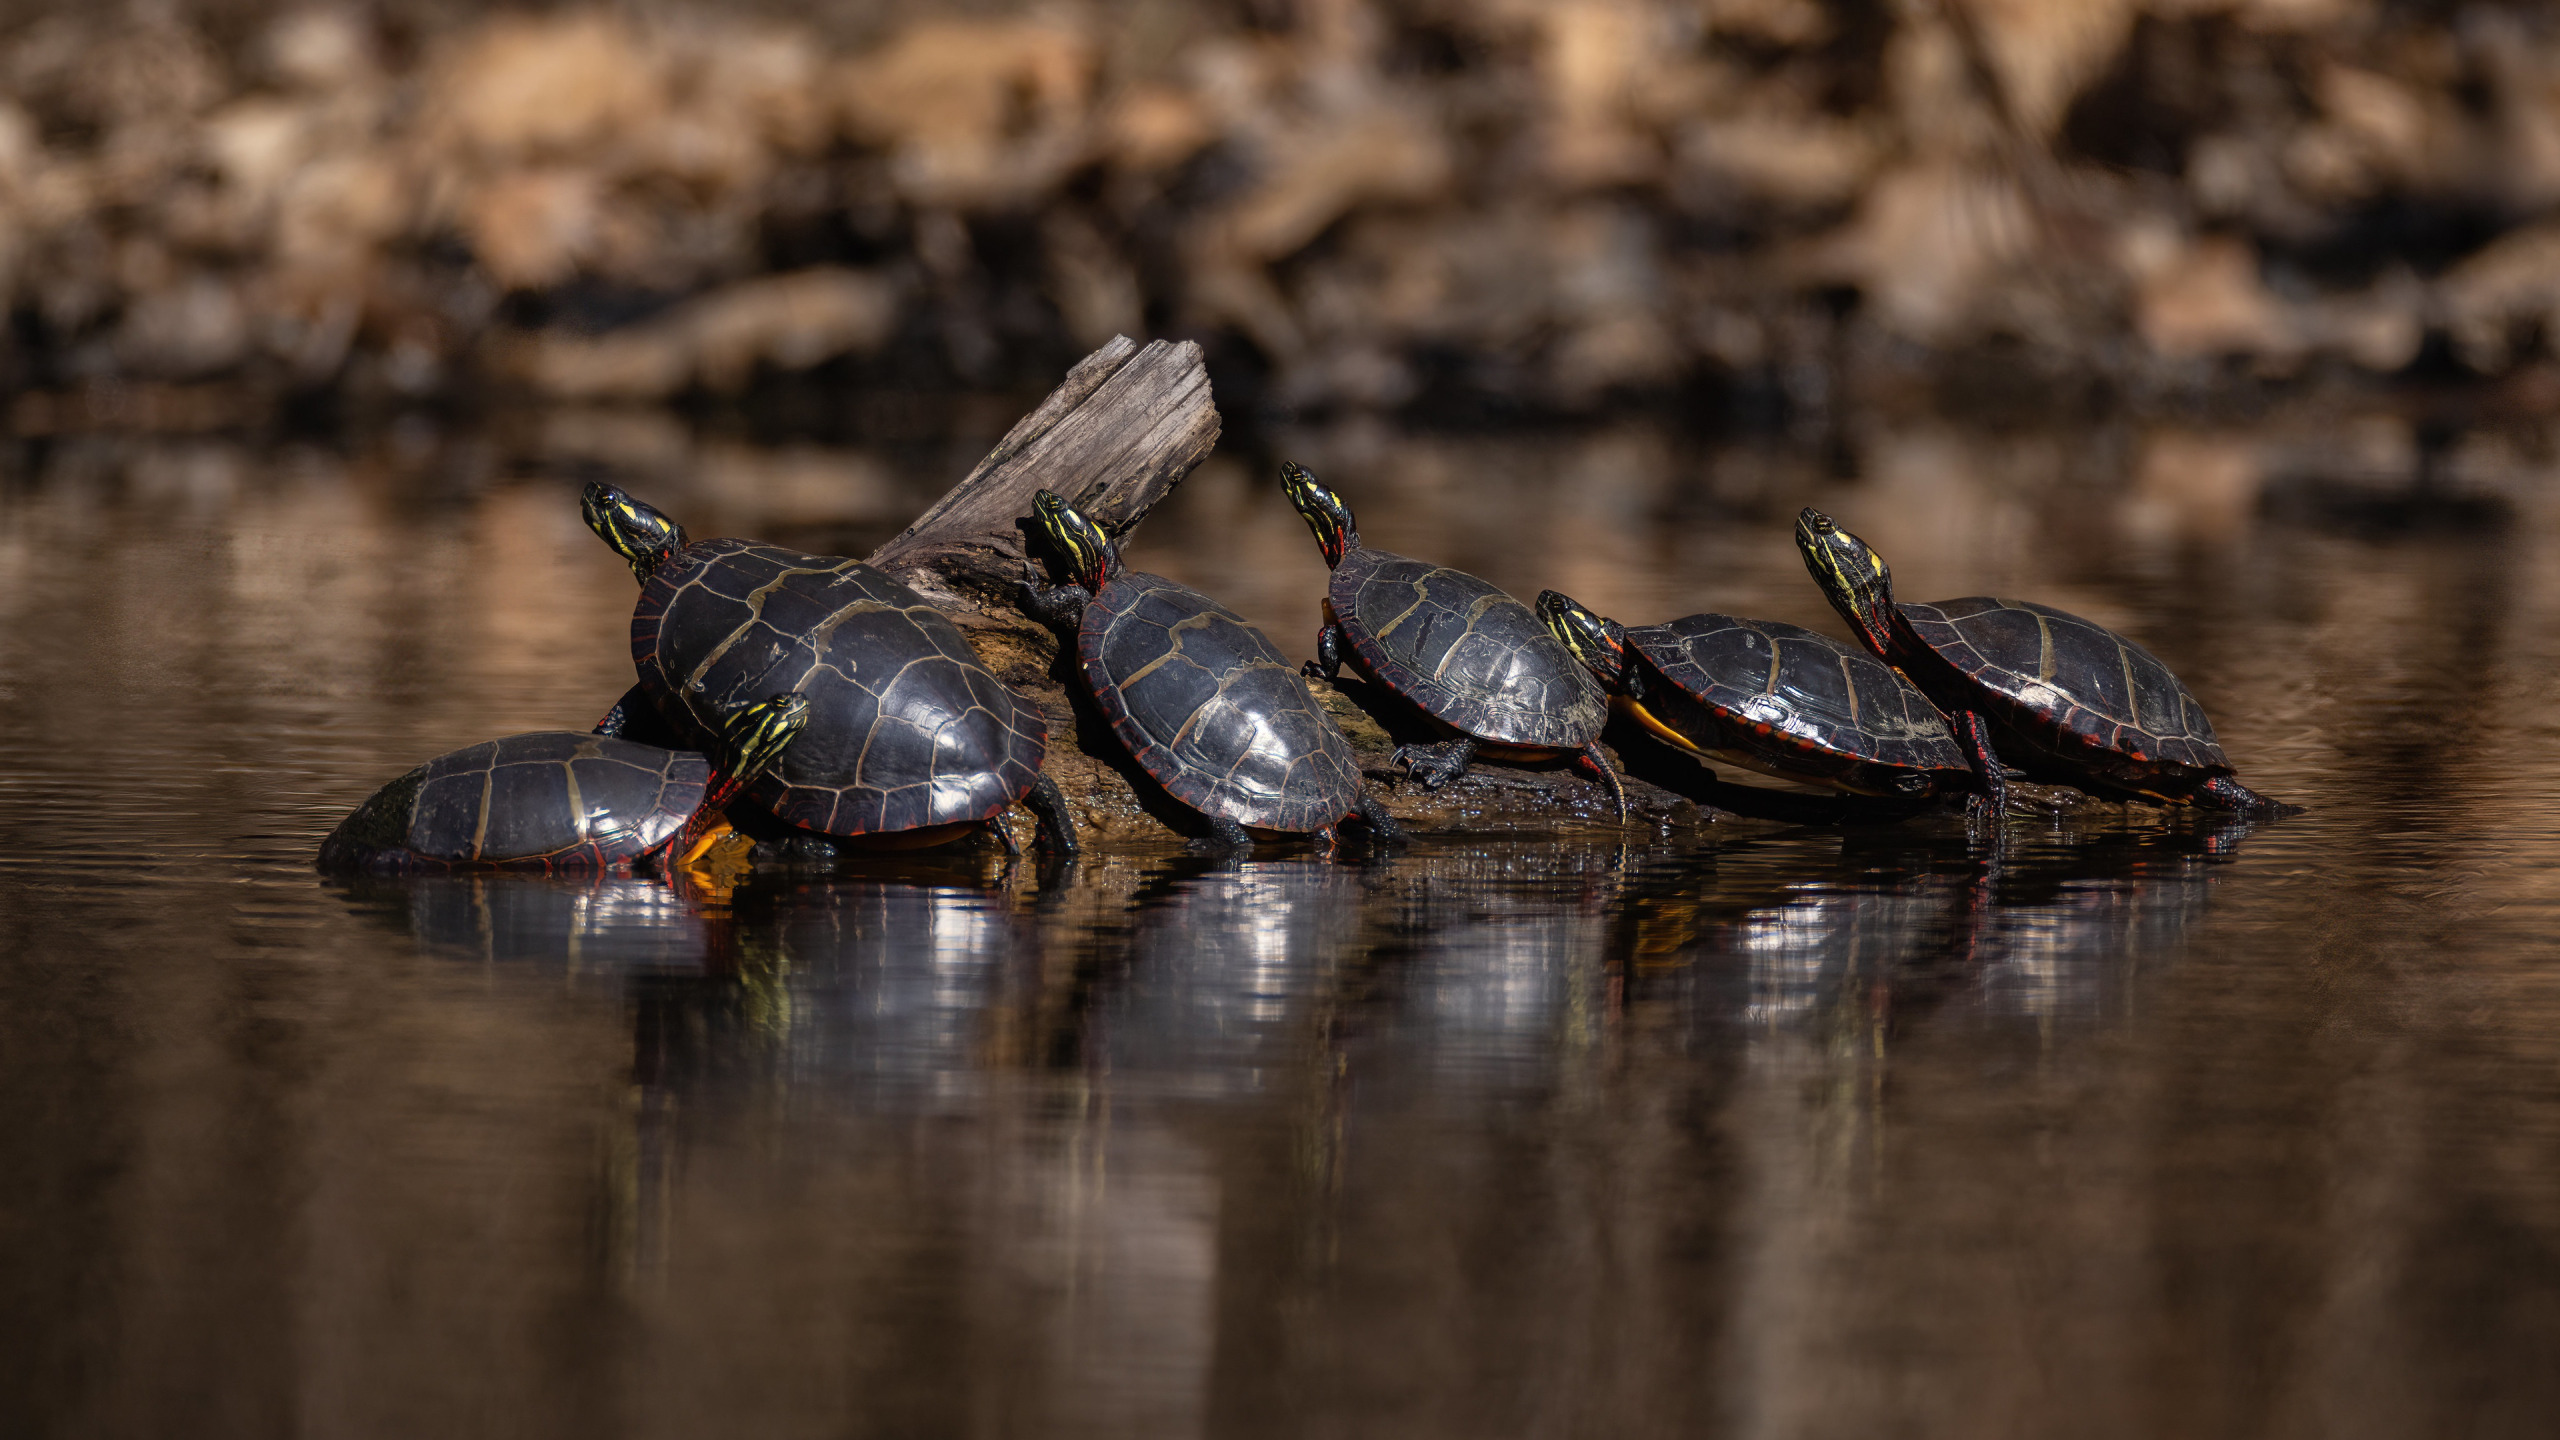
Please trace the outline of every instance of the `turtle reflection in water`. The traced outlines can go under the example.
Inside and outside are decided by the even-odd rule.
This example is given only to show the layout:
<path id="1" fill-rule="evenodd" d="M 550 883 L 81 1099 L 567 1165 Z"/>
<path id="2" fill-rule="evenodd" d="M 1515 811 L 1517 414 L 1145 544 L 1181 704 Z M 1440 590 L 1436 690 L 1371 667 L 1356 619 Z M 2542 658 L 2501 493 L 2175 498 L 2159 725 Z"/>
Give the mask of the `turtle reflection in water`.
<path id="1" fill-rule="evenodd" d="M 1795 539 L 1813 577 L 1868 649 L 1906 674 L 1951 721 L 1981 780 L 1981 803 L 1996 815 L 2006 802 L 2004 761 L 2034 780 L 2071 785 L 2105 795 L 2269 816 L 2292 810 L 2241 785 L 2201 705 L 2165 665 L 2141 646 L 2101 626 L 2046 605 L 1979 596 L 1927 604 L 1894 602 L 1889 568 L 1870 546 L 1814 508 L 1800 513 Z"/>
<path id="2" fill-rule="evenodd" d="M 1115 540 L 1052 491 L 1040 490 L 1031 524 L 1062 563 L 1066 584 L 1022 586 L 1025 610 L 1074 639 L 1080 674 L 1132 758 L 1176 799 L 1202 813 L 1226 849 L 1249 849 L 1252 830 L 1315 834 L 1322 849 L 1331 850 L 1339 823 L 1357 817 L 1378 841 L 1401 839 L 1399 827 L 1372 796 L 1365 794 L 1353 749 L 1301 677 L 1263 634 L 1212 598 L 1164 577 L 1123 568 Z"/>
<path id="3" fill-rule="evenodd" d="M 1625 628 L 1553 590 L 1539 595 L 1536 612 L 1613 696 L 1613 706 L 1658 738 L 1700 759 L 1726 763 L 1784 780 L 1827 786 L 1854 794 L 1913 798 L 1973 788 L 1970 766 L 1935 706 L 1892 666 L 1809 630 L 1783 623 L 1703 613 L 1652 626 Z"/>
<path id="4" fill-rule="evenodd" d="M 2211 906 L 2220 875 L 2263 821 L 2243 815 L 2182 808 L 2124 814 L 2109 806 L 2061 812 L 2046 826 L 1996 851 L 1961 858 L 1932 837 L 1888 826 L 1754 838 L 1720 848 L 1707 866 L 1694 857 L 1666 857 L 1638 870 L 1627 887 L 1625 940 L 1630 982 L 1656 1003 L 1681 994 L 1705 1016 L 1748 1015 L 1759 1024 L 1826 1015 L 1864 1025 L 1953 1005 L 1975 1013 L 2043 1019 L 2121 1015 L 2125 986 L 2143 967 L 2178 953 Z"/>
<path id="5" fill-rule="evenodd" d="M 1478 752 L 1525 760 L 1574 755 L 1609 788 L 1621 821 L 1627 813 L 1623 787 L 1597 741 L 1608 715 L 1607 701 L 1589 674 L 1526 606 L 1474 575 L 1363 546 L 1350 507 L 1303 467 L 1282 464 L 1284 487 L 1318 541 L 1332 572 L 1323 608 L 1325 622 L 1308 673 L 1335 680 L 1345 659 L 1375 682 L 1409 702 L 1451 738 L 1437 744 L 1400 746 L 1393 758 L 1431 790 L 1462 775 Z"/>
<path id="6" fill-rule="evenodd" d="M 740 787 L 783 752 L 806 723 L 808 705 L 800 696 L 785 694 L 742 708 L 724 722 L 721 744 L 731 761 L 722 772 L 702 755 L 587 733 L 534 732 L 476 744 L 430 760 L 384 786 L 337 826 L 321 845 L 317 862 L 325 871 L 391 874 L 470 870 L 622 872 L 687 863 L 727 832 L 721 809 Z"/>
<path id="7" fill-rule="evenodd" d="M 788 824 L 819 835 L 893 849 L 938 845 L 980 829 L 991 830 L 1009 852 L 1018 848 L 1003 817 L 1017 800 L 1027 800 L 1041 820 L 1042 837 L 1061 855 L 1076 852 L 1074 836 L 1056 785 L 1041 773 L 1047 730 L 1037 709 L 987 669 L 954 624 L 909 587 L 867 564 L 736 539 L 691 540 L 671 518 L 610 485 L 597 481 L 581 496 L 583 517 L 630 565 L 642 588 L 630 631 L 638 684 L 605 722 L 653 714 L 687 742 L 748 692 L 794 691 L 809 701 L 809 727 L 774 766 L 746 789 L 746 798 Z"/>

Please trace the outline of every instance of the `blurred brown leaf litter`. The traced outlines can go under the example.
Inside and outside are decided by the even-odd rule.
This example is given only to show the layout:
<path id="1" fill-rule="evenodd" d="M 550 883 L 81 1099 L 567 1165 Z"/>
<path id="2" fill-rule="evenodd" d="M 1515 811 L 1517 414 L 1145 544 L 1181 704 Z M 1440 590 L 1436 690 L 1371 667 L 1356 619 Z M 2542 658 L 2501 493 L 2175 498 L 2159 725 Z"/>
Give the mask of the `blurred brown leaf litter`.
<path id="1" fill-rule="evenodd" d="M 2540 375 L 2560 331 L 2560 20 L 2546 6 L 2319 0 L 1154 0 L 1124 5 L 447 6 L 404 0 L 317 9 L 235 0 L 80 7 L 48 0 L 0 27 L 0 277 L 13 317 L 0 368 L 21 433 L 102 424 L 222 425 L 296 393 L 392 403 L 489 392 L 631 403 L 740 394 L 769 376 L 841 369 L 959 387 L 1036 384 L 1112 333 L 1199 337 L 1261 404 L 1289 412 L 1392 411 L 1453 393 L 1558 414 L 1633 396 L 1765 395 L 1796 409 L 1906 387 L 1967 362 L 2037 393 L 2090 384 L 2136 406 L 2421 372 L 2470 379 Z"/>

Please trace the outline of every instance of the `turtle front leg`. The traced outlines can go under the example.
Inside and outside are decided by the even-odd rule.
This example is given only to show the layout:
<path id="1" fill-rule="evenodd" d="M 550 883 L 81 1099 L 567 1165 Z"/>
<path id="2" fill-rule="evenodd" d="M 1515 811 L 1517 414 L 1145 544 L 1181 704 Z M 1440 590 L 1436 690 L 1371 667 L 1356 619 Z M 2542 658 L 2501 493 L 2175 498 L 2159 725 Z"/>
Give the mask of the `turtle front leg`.
<path id="1" fill-rule="evenodd" d="M 1073 822 L 1061 792 L 1053 779 L 1042 773 L 1024 798 L 1039 820 L 1039 839 L 1061 858 L 1074 858 L 1080 850 Z"/>
<path id="2" fill-rule="evenodd" d="M 1302 665 L 1302 674 L 1309 678 L 1322 678 L 1331 683 L 1337 681 L 1341 662 L 1342 633 L 1339 626 L 1329 623 L 1320 630 L 1317 642 L 1317 658 Z"/>
<path id="3" fill-rule="evenodd" d="M 659 853 L 661 869 L 671 880 L 678 871 L 694 866 L 706 855 L 737 834 L 725 815 L 725 806 L 743 787 L 735 780 L 725 776 L 716 782 L 703 801 Z"/>
<path id="4" fill-rule="evenodd" d="M 1609 761 L 1596 740 L 1579 752 L 1578 761 L 1581 766 L 1591 771 L 1609 790 L 1615 803 L 1617 818 L 1623 826 L 1628 816 L 1627 801 L 1619 775 Z"/>
<path id="5" fill-rule="evenodd" d="M 1965 749 L 1975 774 L 1977 790 L 1967 803 L 1968 819 L 1986 819 L 1997 825 L 2006 812 L 2008 796 L 2005 771 L 1991 745 L 1989 721 L 1979 711 L 1965 711 L 1955 717 L 1956 736 Z"/>
<path id="6" fill-rule="evenodd" d="M 1040 584 L 1026 579 L 1019 586 L 1019 602 L 1025 613 L 1058 631 L 1071 633 L 1078 627 L 1083 609 L 1092 599 L 1092 593 L 1079 585 Z"/>
<path id="7" fill-rule="evenodd" d="M 1392 754 L 1391 762 L 1404 768 L 1409 776 L 1420 781 L 1426 790 L 1435 790 L 1466 773 L 1477 743 L 1473 737 L 1461 736 L 1455 739 L 1434 744 L 1401 746 Z"/>

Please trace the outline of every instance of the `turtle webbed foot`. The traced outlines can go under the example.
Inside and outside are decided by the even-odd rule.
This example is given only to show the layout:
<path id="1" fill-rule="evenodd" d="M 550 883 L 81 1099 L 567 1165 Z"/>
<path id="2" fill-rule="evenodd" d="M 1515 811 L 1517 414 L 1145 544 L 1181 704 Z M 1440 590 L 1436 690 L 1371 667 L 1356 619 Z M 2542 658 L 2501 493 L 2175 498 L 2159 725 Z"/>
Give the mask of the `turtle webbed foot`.
<path id="1" fill-rule="evenodd" d="M 1083 608 L 1092 598 L 1092 593 L 1077 585 L 1044 585 L 1027 579 L 1018 583 L 1019 604 L 1026 614 L 1056 630 L 1072 631 L 1079 622 Z"/>
<path id="2" fill-rule="evenodd" d="M 1628 817 L 1628 805 L 1622 781 L 1596 739 L 1578 755 L 1577 763 L 1590 772 L 1607 788 L 1614 802 L 1617 821 L 1624 825 Z"/>
<path id="3" fill-rule="evenodd" d="M 1391 757 L 1391 761 L 1421 783 L 1426 790 L 1435 790 L 1466 773 L 1475 747 L 1473 738 L 1460 738 L 1435 744 L 1400 746 Z"/>
<path id="4" fill-rule="evenodd" d="M 1249 833 L 1239 822 L 1222 817 L 1207 817 L 1210 833 L 1191 841 L 1185 847 L 1191 851 L 1239 859 L 1251 854 L 1255 843 Z"/>
<path id="5" fill-rule="evenodd" d="M 1038 819 L 1040 841 L 1055 855 L 1068 858 L 1078 856 L 1080 849 L 1073 820 L 1061 791 L 1052 778 L 1043 773 L 1036 779 L 1024 799 Z"/>
<path id="6" fill-rule="evenodd" d="M 1362 793 L 1356 803 L 1355 814 L 1369 833 L 1370 842 L 1374 848 L 1396 848 L 1407 844 L 1410 837 L 1403 827 L 1374 796 Z"/>

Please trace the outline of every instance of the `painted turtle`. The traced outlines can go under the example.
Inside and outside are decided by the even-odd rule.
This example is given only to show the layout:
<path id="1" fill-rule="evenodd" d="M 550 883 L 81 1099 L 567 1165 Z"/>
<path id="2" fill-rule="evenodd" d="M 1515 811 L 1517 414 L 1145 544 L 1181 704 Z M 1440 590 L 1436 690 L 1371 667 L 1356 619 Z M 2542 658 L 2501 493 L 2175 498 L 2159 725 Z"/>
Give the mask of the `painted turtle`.
<path id="1" fill-rule="evenodd" d="M 1332 570 L 1316 659 L 1305 671 L 1333 681 L 1346 658 L 1372 680 L 1412 703 L 1453 738 L 1434 744 L 1401 746 L 1392 757 L 1430 790 L 1461 775 L 1478 750 L 1522 760 L 1574 754 L 1607 785 L 1624 819 L 1624 789 L 1596 741 L 1609 713 L 1606 698 L 1585 668 L 1527 606 L 1474 575 L 1362 546 L 1349 506 L 1301 466 L 1283 463 L 1282 478 L 1289 497 L 1311 528 Z"/>
<path id="2" fill-rule="evenodd" d="M 1628 629 L 1551 590 L 1540 593 L 1535 609 L 1557 637 L 1592 670 L 1618 710 L 1681 751 L 1785 780 L 1824 785 L 1856 794 L 1915 798 L 1974 787 L 1973 771 L 1937 708 L 1894 667 L 1828 637 L 1786 623 L 1704 614 Z"/>
<path id="3" fill-rule="evenodd" d="M 739 709 L 723 726 L 722 745 L 735 762 L 723 771 L 701 753 L 663 748 L 592 733 L 536 732 L 483 742 L 432 759 L 387 784 L 355 809 L 323 842 L 317 860 L 323 870 L 391 874 L 504 869 L 555 872 L 626 872 L 687 858 L 724 829 L 720 809 L 748 777 L 769 764 L 805 726 L 809 706 L 801 697 L 785 694 Z"/>
<path id="4" fill-rule="evenodd" d="M 1114 538 L 1051 490 L 1036 494 L 1032 526 L 1061 561 L 1067 584 L 1023 584 L 1026 611 L 1074 638 L 1081 675 L 1134 760 L 1178 800 L 1201 812 L 1229 849 L 1249 847 L 1249 829 L 1315 835 L 1330 850 L 1338 823 L 1357 815 L 1380 840 L 1400 839 L 1400 828 L 1364 790 L 1352 747 L 1300 676 L 1265 635 L 1210 597 L 1162 576 L 1124 570 Z"/>
<path id="5" fill-rule="evenodd" d="M 736 539 L 690 540 L 673 520 L 608 483 L 594 482 L 582 494 L 583 517 L 631 566 L 642 587 L 631 628 L 632 651 L 646 705 L 688 744 L 703 734 L 712 718 L 747 695 L 791 690 L 809 700 L 808 727 L 773 766 L 746 786 L 745 797 L 788 824 L 833 838 L 862 838 L 891 849 L 940 844 L 983 826 L 1012 851 L 1017 848 L 1003 817 L 1013 802 L 1027 797 L 1058 854 L 1076 852 L 1072 829 L 1056 785 L 1040 772 L 1047 734 L 1039 711 L 988 670 L 953 623 L 910 588 L 867 564 Z M 618 713 L 643 709 L 627 696 Z"/>
<path id="6" fill-rule="evenodd" d="M 2241 786 L 2200 703 L 2157 658 L 2135 643 L 2093 622 L 2032 602 L 1978 596 L 1929 604 L 1894 602 L 1888 566 L 1872 548 L 1816 510 L 1805 508 L 1796 527 L 1797 544 L 1817 584 L 1870 651 L 1902 670 L 1948 717 L 1980 778 L 1982 802 L 1996 815 L 2006 799 L 2003 760 L 2035 780 L 2075 785 L 2094 792 L 2254 814 L 2279 814 L 2290 808 Z"/>

